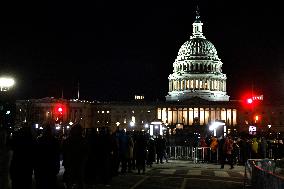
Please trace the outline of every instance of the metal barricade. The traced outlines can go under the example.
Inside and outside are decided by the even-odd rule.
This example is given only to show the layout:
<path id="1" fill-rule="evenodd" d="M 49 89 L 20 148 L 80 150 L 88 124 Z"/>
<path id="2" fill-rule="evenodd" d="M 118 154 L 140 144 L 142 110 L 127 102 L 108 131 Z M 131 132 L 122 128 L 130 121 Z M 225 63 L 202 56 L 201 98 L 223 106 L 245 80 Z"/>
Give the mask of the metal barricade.
<path id="1" fill-rule="evenodd" d="M 201 162 L 206 162 L 211 161 L 211 148 L 209 147 L 198 147 L 180 146 L 168 146 L 167 149 L 167 154 L 169 159 L 182 160 L 188 160 L 196 162 L 194 163 Z M 217 157 L 218 159 L 218 156 Z"/>
<path id="2" fill-rule="evenodd" d="M 206 162 L 211 161 L 211 148 L 209 147 L 196 147 L 195 150 L 196 154 L 195 152 L 195 162 Z"/>
<path id="3" fill-rule="evenodd" d="M 193 148 L 186 146 L 170 146 L 168 147 L 167 148 L 167 154 L 169 159 L 182 160 L 182 159 L 187 160 L 191 160 L 192 158 L 192 153 L 191 149 Z"/>
<path id="4" fill-rule="evenodd" d="M 275 174 L 276 164 L 276 163 L 278 163 L 271 159 L 250 159 L 246 162 L 245 171 L 244 188 L 251 187 L 249 188 L 260 189 L 283 189 L 284 187 L 284 176 L 282 176 Z"/>

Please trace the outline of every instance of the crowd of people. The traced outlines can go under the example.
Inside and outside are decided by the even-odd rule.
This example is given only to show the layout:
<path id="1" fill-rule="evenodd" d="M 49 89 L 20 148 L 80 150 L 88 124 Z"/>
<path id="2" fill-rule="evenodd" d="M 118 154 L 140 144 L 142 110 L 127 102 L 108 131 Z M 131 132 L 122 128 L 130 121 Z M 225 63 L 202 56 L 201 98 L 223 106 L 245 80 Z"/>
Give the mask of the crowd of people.
<path id="1" fill-rule="evenodd" d="M 283 140 L 278 139 L 276 140 L 269 140 L 262 136 L 257 137 L 257 136 L 236 137 L 228 136 L 216 138 L 217 137 L 211 137 L 208 143 L 205 142 L 205 139 L 201 139 L 200 146 L 205 147 L 210 147 L 210 151 L 211 161 L 216 162 L 218 156 L 218 161 L 221 165 L 221 168 L 224 168 L 224 163 L 228 163 L 233 169 L 235 164 L 245 165 L 245 162 L 249 159 L 263 159 L 267 158 L 274 159 L 280 159 L 284 157 L 284 147 Z M 207 156 L 209 156 L 209 152 Z"/>
<path id="2" fill-rule="evenodd" d="M 103 127 L 98 130 L 95 129 L 85 133 L 79 123 L 75 125 L 70 129 L 69 135 L 56 135 L 54 128 L 51 124 L 46 124 L 41 133 L 33 132 L 34 130 L 28 126 L 21 127 L 10 134 L 0 127 L 0 189 L 10 188 L 14 189 L 23 188 L 28 189 L 33 187 L 34 184 L 37 189 L 46 189 L 57 188 L 59 183 L 58 179 L 58 175 L 61 165 L 64 169 L 62 178 L 65 188 L 90 188 L 98 184 L 109 186 L 111 178 L 120 174 L 126 174 L 134 172 L 137 174 L 144 174 L 146 166 L 150 167 L 155 163 L 163 163 L 168 160 L 166 154 L 166 140 L 161 135 L 155 139 L 144 132 L 129 133 L 124 130 L 117 130 L 113 132 L 106 127 Z"/>
<path id="3" fill-rule="evenodd" d="M 26 125 L 17 129 L 10 133 L 4 128 L 0 128 L 0 189 L 6 189 L 31 188 L 44 189 L 57 188 L 59 183 L 64 185 L 66 189 L 73 188 L 91 188 L 97 184 L 102 184 L 108 186 L 112 178 L 120 174 L 126 174 L 130 173 L 143 174 L 145 173 L 146 166 L 152 167 L 153 164 L 168 162 L 167 151 L 167 141 L 163 136 L 159 135 L 154 138 L 147 133 L 141 131 L 133 132 L 127 132 L 124 130 L 117 130 L 113 131 L 106 127 L 102 127 L 98 129 L 93 129 L 86 132 L 79 124 L 73 125 L 69 131 L 63 135 L 57 133 L 53 124 L 45 124 L 42 131 L 35 129 Z M 236 163 L 244 165 L 247 159 L 259 159 L 270 158 L 279 159 L 284 157 L 284 146 L 282 140 L 272 141 L 268 140 L 264 137 L 257 137 L 253 136 L 245 137 L 233 137 L 229 135 L 220 138 L 213 137 L 201 138 L 196 146 L 201 147 L 206 147 L 205 154 L 205 161 L 215 162 L 221 165 L 222 170 L 227 162 L 232 170 Z M 64 171 L 61 179 L 58 177 L 60 169 Z"/>

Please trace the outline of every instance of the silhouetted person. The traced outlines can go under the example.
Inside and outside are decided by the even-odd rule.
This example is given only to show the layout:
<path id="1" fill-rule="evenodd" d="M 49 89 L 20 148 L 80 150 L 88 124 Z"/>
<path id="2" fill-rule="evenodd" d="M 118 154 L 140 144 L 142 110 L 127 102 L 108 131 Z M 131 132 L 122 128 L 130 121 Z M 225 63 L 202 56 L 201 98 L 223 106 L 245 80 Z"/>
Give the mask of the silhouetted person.
<path id="1" fill-rule="evenodd" d="M 156 148 L 155 142 L 152 136 L 151 136 L 148 142 L 147 147 L 148 152 L 147 155 L 147 165 L 151 167 L 152 167 L 153 162 L 155 162 Z"/>
<path id="2" fill-rule="evenodd" d="M 89 135 L 87 137 L 88 152 L 86 164 L 85 175 L 85 181 L 87 185 L 93 186 L 96 182 L 97 177 L 99 173 L 98 172 L 97 164 L 98 158 L 98 137 L 98 133 L 94 128 Z"/>
<path id="3" fill-rule="evenodd" d="M 13 133 L 13 137 L 11 143 L 11 145 L 13 153 L 10 170 L 11 177 L 12 183 L 12 188 L 15 189 L 19 189 L 17 188 L 24 189 L 22 188 L 28 189 L 32 187 L 32 176 L 33 172 L 34 154 L 35 141 L 34 140 L 31 131 L 29 127 L 25 125 L 21 128 L 20 129 Z"/>
<path id="4" fill-rule="evenodd" d="M 164 155 L 166 151 L 166 141 L 162 138 L 162 134 L 161 136 L 160 134 L 156 140 L 156 146 L 157 160 L 156 162 L 158 165 L 159 161 L 161 164 L 165 162 L 163 162 Z M 166 160 L 167 162 L 167 159 Z"/>
<path id="5" fill-rule="evenodd" d="M 98 143 L 98 159 L 97 163 L 98 165 L 99 181 L 105 185 L 109 185 L 109 182 L 111 178 L 112 173 L 111 172 L 111 162 L 113 151 L 112 141 L 111 137 L 110 132 L 106 127 L 102 127 L 99 132 Z"/>
<path id="6" fill-rule="evenodd" d="M 77 124 L 72 127 L 70 131 L 70 135 L 63 143 L 63 165 L 65 169 L 64 176 L 64 181 L 66 182 L 67 188 L 72 188 L 73 185 L 76 185 L 78 189 L 79 188 L 83 188 L 85 187 L 84 178 L 85 168 L 87 157 L 87 144 L 85 140 L 82 135 L 83 130 L 81 126 L 82 125 Z"/>
<path id="7" fill-rule="evenodd" d="M 10 188 L 9 183 L 9 172 L 11 157 L 12 154 L 10 146 L 8 144 L 8 134 L 7 130 L 2 127 L 0 127 L 0 188 L 2 189 L 6 189 Z"/>
<path id="8" fill-rule="evenodd" d="M 44 129 L 43 134 L 37 138 L 36 149 L 35 153 L 36 151 L 35 159 L 36 157 L 35 171 L 35 175 L 36 185 L 37 189 L 46 189 L 57 188 L 57 174 L 59 173 L 60 167 L 60 149 L 59 142 L 55 137 L 53 134 L 53 129 L 51 125 L 46 125 Z"/>
<path id="9" fill-rule="evenodd" d="M 112 155 L 111 162 L 112 176 L 116 176 L 118 175 L 119 165 L 119 145 L 118 136 L 118 132 L 115 132 L 111 134 L 111 143 L 113 152 Z"/>
<path id="10" fill-rule="evenodd" d="M 145 138 L 143 135 L 142 131 L 138 136 L 135 143 L 136 162 L 136 166 L 138 170 L 138 174 L 140 174 L 141 170 L 142 170 L 143 175 L 145 172 L 145 168 L 146 154 L 147 146 Z"/>
<path id="11" fill-rule="evenodd" d="M 221 169 L 225 168 L 224 167 L 225 161 L 227 157 L 228 163 L 229 164 L 231 169 L 233 169 L 234 168 L 233 163 L 233 146 L 234 142 L 230 136 L 227 136 L 225 139 L 223 146 L 222 145 L 223 151 L 223 156 L 221 164 Z"/>
<path id="12" fill-rule="evenodd" d="M 119 135 L 119 160 L 121 163 L 121 172 L 122 174 L 126 173 L 127 167 L 128 157 L 129 145 L 129 141 L 130 139 L 128 135 L 127 136 L 125 130 L 121 130 L 120 134 Z"/>
<path id="13" fill-rule="evenodd" d="M 226 160 L 225 145 L 225 140 L 223 136 L 222 135 L 218 142 L 218 151 L 219 155 L 218 160 L 220 162 L 222 170 L 224 167 L 224 165 Z"/>

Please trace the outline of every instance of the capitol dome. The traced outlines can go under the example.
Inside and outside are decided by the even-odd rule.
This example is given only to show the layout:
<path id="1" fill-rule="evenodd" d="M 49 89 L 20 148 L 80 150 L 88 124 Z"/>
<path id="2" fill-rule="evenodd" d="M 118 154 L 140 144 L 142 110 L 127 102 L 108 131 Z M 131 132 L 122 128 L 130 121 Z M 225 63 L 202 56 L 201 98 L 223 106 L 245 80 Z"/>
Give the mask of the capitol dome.
<path id="1" fill-rule="evenodd" d="M 183 44 L 179 50 L 178 55 L 179 56 L 183 57 L 185 56 L 190 58 L 194 58 L 197 56 L 201 56 L 205 58 L 216 59 L 216 60 L 219 59 L 217 53 L 217 51 L 215 47 L 211 42 L 204 38 L 195 38 L 195 37 L 187 41 Z"/>
<path id="2" fill-rule="evenodd" d="M 166 97 L 166 101 L 181 101 L 186 100 L 197 97 L 210 101 L 228 101 L 229 97 L 226 92 L 226 74 L 222 74 L 222 62 L 217 55 L 217 51 L 214 45 L 203 35 L 202 26 L 203 24 L 200 20 L 199 12 L 197 10 L 196 14 L 196 18 L 193 24 L 193 31 L 191 36 L 189 40 L 184 43 L 180 48 L 177 56 L 173 64 L 173 73 L 169 75 L 169 91 Z"/>

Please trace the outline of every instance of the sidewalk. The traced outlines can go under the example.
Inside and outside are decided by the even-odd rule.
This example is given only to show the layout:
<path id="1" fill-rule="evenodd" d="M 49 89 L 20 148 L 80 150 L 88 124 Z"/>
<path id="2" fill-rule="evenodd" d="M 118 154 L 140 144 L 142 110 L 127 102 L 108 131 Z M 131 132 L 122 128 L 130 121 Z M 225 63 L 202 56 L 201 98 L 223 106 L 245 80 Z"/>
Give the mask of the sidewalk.
<path id="1" fill-rule="evenodd" d="M 220 164 L 212 163 L 194 163 L 193 161 L 183 160 L 169 160 L 169 163 L 158 164 L 154 164 L 153 167 L 154 168 L 171 168 L 182 167 L 187 168 L 204 169 L 216 169 L 216 170 L 220 169 L 221 165 Z M 240 172 L 245 171 L 245 166 L 239 165 L 234 165 L 234 169 L 230 169 L 230 166 L 226 164 L 223 170 L 229 170 L 235 172 Z"/>

